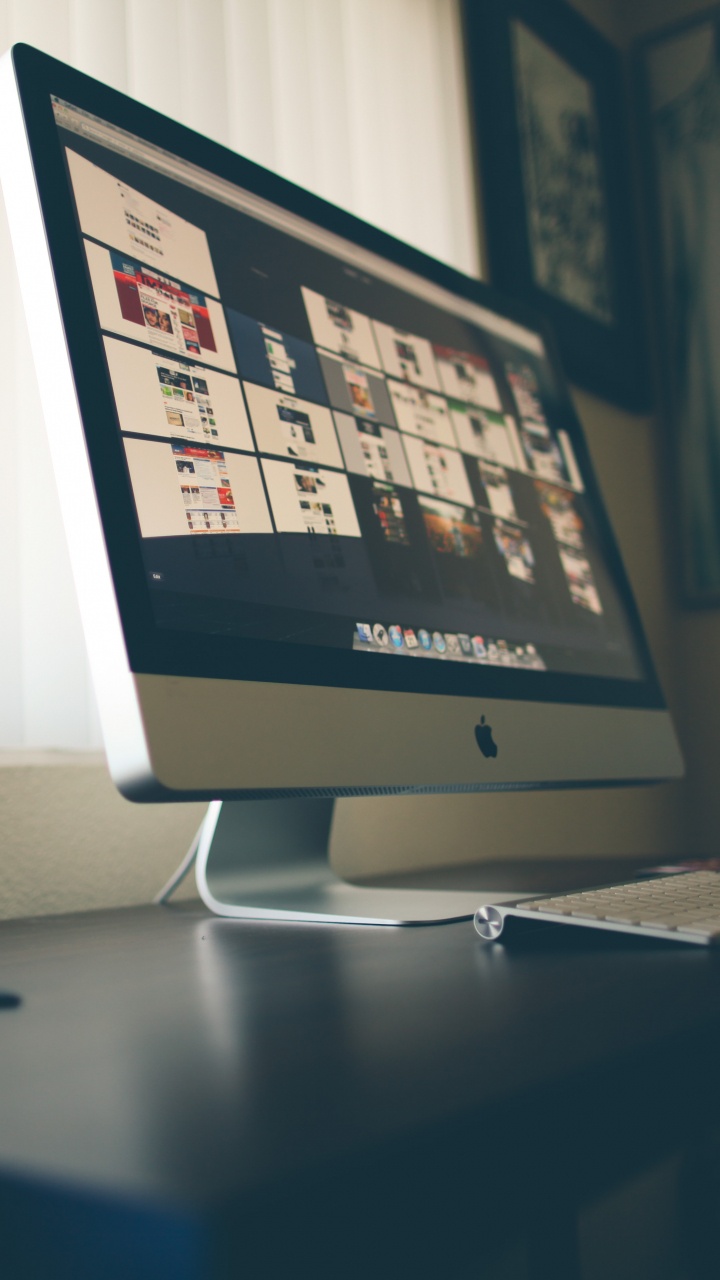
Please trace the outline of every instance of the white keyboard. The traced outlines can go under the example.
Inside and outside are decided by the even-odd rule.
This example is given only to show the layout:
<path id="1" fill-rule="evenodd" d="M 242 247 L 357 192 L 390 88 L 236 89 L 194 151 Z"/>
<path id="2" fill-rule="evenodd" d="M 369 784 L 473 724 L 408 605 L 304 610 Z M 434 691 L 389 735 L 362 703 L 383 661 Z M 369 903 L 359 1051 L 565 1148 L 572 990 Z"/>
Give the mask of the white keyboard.
<path id="1" fill-rule="evenodd" d="M 509 917 L 555 922 L 707 945 L 720 943 L 720 874 L 709 870 L 663 876 L 581 892 L 524 899 L 500 905 L 480 907 L 474 917 L 475 929 L 483 939 L 493 940 L 500 936 Z"/>

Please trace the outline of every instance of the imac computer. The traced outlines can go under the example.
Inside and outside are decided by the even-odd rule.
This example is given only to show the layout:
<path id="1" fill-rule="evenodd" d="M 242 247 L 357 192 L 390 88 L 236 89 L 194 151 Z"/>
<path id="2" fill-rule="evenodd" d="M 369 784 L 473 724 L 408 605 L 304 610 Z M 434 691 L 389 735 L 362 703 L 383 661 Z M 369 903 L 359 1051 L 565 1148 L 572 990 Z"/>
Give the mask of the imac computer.
<path id="1" fill-rule="evenodd" d="M 120 791 L 135 801 L 213 800 L 201 843 L 198 883 L 208 906 L 231 916 L 402 923 L 471 916 L 479 895 L 366 890 L 333 882 L 324 860 L 331 801 L 343 796 L 630 784 L 668 779 L 682 772 L 678 746 L 550 335 L 538 316 L 461 273 L 60 62 L 20 44 L 3 58 L 0 170 L 111 772 Z"/>

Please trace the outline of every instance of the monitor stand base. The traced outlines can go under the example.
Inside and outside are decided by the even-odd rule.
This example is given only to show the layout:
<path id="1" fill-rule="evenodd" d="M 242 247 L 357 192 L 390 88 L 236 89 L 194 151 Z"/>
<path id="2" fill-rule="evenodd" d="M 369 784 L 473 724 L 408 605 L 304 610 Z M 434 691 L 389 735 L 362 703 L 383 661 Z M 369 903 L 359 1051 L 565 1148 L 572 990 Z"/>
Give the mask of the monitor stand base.
<path id="1" fill-rule="evenodd" d="M 196 863 L 196 881 L 201 900 L 217 915 L 233 918 L 385 925 L 411 925 L 444 923 L 472 917 L 483 895 L 477 892 L 450 892 L 419 889 L 379 888 L 349 883 L 334 875 L 327 858 L 334 800 L 283 800 L 212 802 L 203 826 Z"/>

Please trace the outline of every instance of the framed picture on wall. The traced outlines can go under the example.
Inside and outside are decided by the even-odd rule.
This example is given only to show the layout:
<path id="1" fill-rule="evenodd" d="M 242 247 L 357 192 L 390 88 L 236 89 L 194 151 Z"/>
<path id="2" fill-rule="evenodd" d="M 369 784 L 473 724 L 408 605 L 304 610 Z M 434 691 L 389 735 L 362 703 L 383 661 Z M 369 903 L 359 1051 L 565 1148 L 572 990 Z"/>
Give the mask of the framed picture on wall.
<path id="1" fill-rule="evenodd" d="M 720 233 L 720 5 L 680 25 L 657 33 L 637 47 L 635 64 L 642 102 L 650 216 L 657 305 L 652 309 L 659 320 L 663 411 L 672 441 L 674 530 L 684 597 L 689 604 L 720 605 Z"/>
<path id="2" fill-rule="evenodd" d="M 491 283 L 540 307 L 553 323 L 568 376 L 582 387 L 635 411 L 647 410 L 650 401 L 637 240 L 636 211 L 628 157 L 626 94 L 620 53 L 563 0 L 463 0 L 469 88 Z"/>

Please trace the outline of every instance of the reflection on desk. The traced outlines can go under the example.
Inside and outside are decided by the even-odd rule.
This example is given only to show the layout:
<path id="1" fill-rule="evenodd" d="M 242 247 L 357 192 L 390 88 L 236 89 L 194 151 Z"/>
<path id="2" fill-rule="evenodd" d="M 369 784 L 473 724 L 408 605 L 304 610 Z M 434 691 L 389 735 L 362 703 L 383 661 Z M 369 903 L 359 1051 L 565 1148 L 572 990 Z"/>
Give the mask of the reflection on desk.
<path id="1" fill-rule="evenodd" d="M 598 1197 L 705 1138 L 719 1120 L 715 1064 L 720 1041 L 720 958 L 715 953 L 570 930 L 551 931 L 514 947 L 480 945 L 470 924 L 403 930 L 233 922 L 187 908 L 145 908 L 9 923 L 0 927 L 2 985 L 22 994 L 22 1007 L 1 1014 L 0 1221 L 9 1277 L 215 1277 L 305 1274 L 322 1277 L 506 1275 L 507 1254 L 515 1249 L 518 1276 L 540 1276 L 549 1237 L 554 1277 L 579 1276 L 577 1214 Z"/>

